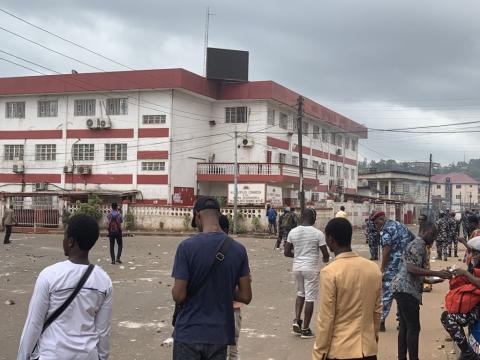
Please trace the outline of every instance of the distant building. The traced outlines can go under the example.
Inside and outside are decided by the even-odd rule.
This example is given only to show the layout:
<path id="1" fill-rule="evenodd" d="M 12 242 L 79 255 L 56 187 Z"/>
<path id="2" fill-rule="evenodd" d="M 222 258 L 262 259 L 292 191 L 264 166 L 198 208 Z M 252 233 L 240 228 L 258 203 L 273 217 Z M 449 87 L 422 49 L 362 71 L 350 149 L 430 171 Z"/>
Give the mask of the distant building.
<path id="1" fill-rule="evenodd" d="M 358 194 L 369 197 L 374 197 L 387 200 L 396 200 L 411 203 L 426 204 L 428 197 L 428 176 L 421 174 L 399 171 L 379 171 L 363 174 L 359 174 L 358 190 Z"/>
<path id="2" fill-rule="evenodd" d="M 432 176 L 432 197 L 440 198 L 447 208 L 461 209 L 462 207 L 474 206 L 479 203 L 479 187 L 480 183 L 479 181 L 464 173 L 456 172 L 451 172 L 453 173 L 441 174 Z"/>

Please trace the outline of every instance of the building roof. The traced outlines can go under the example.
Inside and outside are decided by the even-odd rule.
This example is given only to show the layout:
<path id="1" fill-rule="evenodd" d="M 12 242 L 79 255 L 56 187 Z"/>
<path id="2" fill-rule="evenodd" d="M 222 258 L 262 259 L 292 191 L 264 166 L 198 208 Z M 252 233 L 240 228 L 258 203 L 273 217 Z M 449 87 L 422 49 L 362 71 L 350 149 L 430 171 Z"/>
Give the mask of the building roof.
<path id="1" fill-rule="evenodd" d="M 456 172 L 450 172 L 452 173 L 443 174 L 439 174 L 432 176 L 432 182 L 434 183 L 443 184 L 446 182 L 446 178 L 450 178 L 450 182 L 453 184 L 480 184 L 480 182 L 468 175 L 464 173 Z"/>
<path id="2" fill-rule="evenodd" d="M 358 178 L 360 180 L 364 179 L 367 180 L 375 180 L 396 179 L 403 179 L 408 180 L 423 181 L 428 182 L 428 175 L 417 173 L 410 172 L 404 171 L 387 170 L 383 171 L 379 171 L 363 173 L 359 173 Z"/>
<path id="3" fill-rule="evenodd" d="M 217 100 L 273 100 L 288 106 L 295 106 L 299 94 L 273 81 L 257 81 L 241 83 L 224 83 L 211 80 L 183 69 L 162 69 L 88 73 L 0 78 L 0 96 L 30 95 L 121 91 L 172 89 L 181 89 Z M 305 98 L 304 107 L 305 113 L 333 126 L 349 131 L 362 138 L 366 138 L 368 131 L 366 127 L 309 99 Z"/>

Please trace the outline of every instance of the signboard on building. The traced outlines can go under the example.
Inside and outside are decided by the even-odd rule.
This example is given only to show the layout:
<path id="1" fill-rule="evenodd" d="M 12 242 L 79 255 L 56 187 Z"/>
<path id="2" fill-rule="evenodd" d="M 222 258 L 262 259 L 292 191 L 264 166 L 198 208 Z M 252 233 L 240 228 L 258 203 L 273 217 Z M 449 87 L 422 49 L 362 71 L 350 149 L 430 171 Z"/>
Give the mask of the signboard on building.
<path id="1" fill-rule="evenodd" d="M 238 184 L 238 196 L 237 205 L 259 205 L 263 206 L 267 203 L 269 203 L 276 207 L 281 207 L 283 203 L 282 198 L 282 188 L 280 187 L 269 186 L 265 184 Z M 233 206 L 234 200 L 234 184 L 228 184 L 228 204 Z"/>

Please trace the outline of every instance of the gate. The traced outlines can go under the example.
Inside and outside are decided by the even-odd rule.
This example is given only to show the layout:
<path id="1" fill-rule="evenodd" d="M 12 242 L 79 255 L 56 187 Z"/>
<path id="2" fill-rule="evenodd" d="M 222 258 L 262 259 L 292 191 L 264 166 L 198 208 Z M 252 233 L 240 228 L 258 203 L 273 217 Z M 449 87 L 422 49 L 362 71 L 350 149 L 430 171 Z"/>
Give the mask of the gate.
<path id="1" fill-rule="evenodd" d="M 38 196 L 33 195 L 29 197 L 13 197 L 10 199 L 10 203 L 13 207 L 18 226 L 22 227 L 45 228 L 57 228 L 59 224 L 60 213 L 59 208 L 59 200 L 57 196 L 40 195 Z"/>

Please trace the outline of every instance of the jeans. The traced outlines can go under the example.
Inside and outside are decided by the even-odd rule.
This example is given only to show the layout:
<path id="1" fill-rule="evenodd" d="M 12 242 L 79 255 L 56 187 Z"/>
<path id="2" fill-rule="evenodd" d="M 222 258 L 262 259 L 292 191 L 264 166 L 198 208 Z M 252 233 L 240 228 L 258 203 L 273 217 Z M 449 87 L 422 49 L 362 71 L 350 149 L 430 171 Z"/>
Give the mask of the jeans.
<path id="1" fill-rule="evenodd" d="M 4 244 L 6 244 L 10 242 L 10 238 L 12 230 L 12 225 L 5 225 L 5 231 Z"/>
<path id="2" fill-rule="evenodd" d="M 277 232 L 276 221 L 272 222 L 269 221 L 268 228 L 269 234 L 277 234 Z"/>
<path id="3" fill-rule="evenodd" d="M 420 301 L 411 295 L 406 293 L 396 293 L 394 296 L 397 302 L 398 312 L 400 320 L 399 324 L 398 343 L 398 360 L 407 360 L 407 350 L 409 355 L 409 360 L 418 360 L 419 335 L 420 331 L 420 320 L 419 316 L 420 306 Z"/>
<path id="4" fill-rule="evenodd" d="M 119 260 L 120 259 L 122 254 L 123 244 L 122 234 L 118 234 L 111 234 L 109 235 L 110 247 L 110 253 L 112 261 L 112 262 L 116 260 L 115 259 Z M 118 250 L 117 257 L 115 257 L 115 239 L 116 241 L 118 246 Z"/>
<path id="5" fill-rule="evenodd" d="M 227 356 L 227 345 L 209 344 L 190 344 L 174 341 L 173 352 L 173 360 L 225 360 Z"/>

